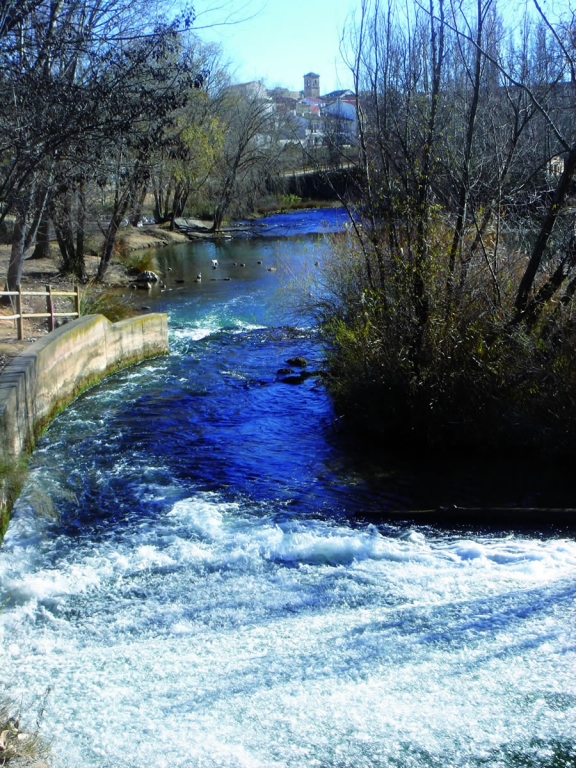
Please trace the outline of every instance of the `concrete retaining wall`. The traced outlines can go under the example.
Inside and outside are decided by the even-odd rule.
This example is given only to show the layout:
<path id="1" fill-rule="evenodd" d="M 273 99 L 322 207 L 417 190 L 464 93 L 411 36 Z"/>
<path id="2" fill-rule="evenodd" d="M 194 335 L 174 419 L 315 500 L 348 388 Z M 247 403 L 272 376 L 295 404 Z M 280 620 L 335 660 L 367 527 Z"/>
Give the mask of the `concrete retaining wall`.
<path id="1" fill-rule="evenodd" d="M 7 463 L 32 450 L 38 436 L 56 414 L 84 390 L 109 374 L 144 359 L 168 352 L 167 316 L 163 314 L 146 314 L 113 324 L 101 315 L 85 316 L 65 325 L 36 342 L 9 364 L 0 375 L 0 460 Z"/>

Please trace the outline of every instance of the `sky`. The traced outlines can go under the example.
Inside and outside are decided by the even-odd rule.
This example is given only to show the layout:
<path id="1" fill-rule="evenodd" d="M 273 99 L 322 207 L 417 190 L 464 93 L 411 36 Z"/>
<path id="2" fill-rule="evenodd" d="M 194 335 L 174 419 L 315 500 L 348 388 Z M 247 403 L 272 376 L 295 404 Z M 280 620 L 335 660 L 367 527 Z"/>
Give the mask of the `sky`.
<path id="1" fill-rule="evenodd" d="M 209 42 L 218 42 L 230 67 L 235 83 L 261 79 L 269 89 L 278 86 L 298 91 L 303 89 L 303 75 L 311 71 L 319 74 L 321 93 L 352 87 L 352 82 L 348 69 L 342 61 L 339 49 L 342 30 L 350 12 L 358 3 L 353 0 L 198 0 L 194 4 L 197 14 L 196 27 L 201 38 Z"/>

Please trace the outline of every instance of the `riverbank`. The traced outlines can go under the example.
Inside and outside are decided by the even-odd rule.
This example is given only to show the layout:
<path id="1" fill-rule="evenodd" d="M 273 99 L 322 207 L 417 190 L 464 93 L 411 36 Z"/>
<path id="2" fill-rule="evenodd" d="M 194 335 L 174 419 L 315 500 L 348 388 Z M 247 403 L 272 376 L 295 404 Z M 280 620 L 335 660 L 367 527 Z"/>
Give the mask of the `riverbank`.
<path id="1" fill-rule="evenodd" d="M 185 244 L 189 241 L 183 233 L 169 231 L 155 226 L 147 226 L 140 228 L 126 228 L 118 239 L 117 255 L 112 261 L 101 286 L 107 288 L 127 286 L 130 279 L 122 259 L 133 252 L 159 248 L 169 245 Z M 24 262 L 21 285 L 25 291 L 42 291 L 48 284 L 61 291 L 72 290 L 74 284 L 70 277 L 60 275 L 60 256 L 57 244 L 52 243 L 50 258 L 36 259 L 27 258 Z M 15 323 L 4 321 L 0 322 L 0 371 L 29 346 L 48 333 L 46 320 L 26 319 L 24 323 L 24 340 L 18 340 Z M 11 248 L 10 244 L 0 244 L 0 281 L 4 284 L 9 262 Z M 86 255 L 86 266 L 89 279 L 94 279 L 98 268 L 99 256 L 91 252 Z M 26 311 L 44 311 L 41 297 L 25 299 Z M 0 308 L 0 315 L 7 316 L 12 315 L 12 309 Z"/>
<path id="2" fill-rule="evenodd" d="M 147 250 L 188 243 L 191 237 L 180 231 L 171 231 L 155 225 L 147 225 L 138 228 L 127 227 L 120 231 L 114 255 L 101 286 L 105 288 L 122 288 L 129 284 L 130 278 L 129 271 L 133 254 Z M 48 284 L 61 291 L 72 290 L 74 284 L 70 277 L 60 274 L 60 252 L 54 240 L 49 258 L 35 259 L 27 258 L 24 262 L 21 284 L 25 291 L 43 291 Z M 46 320 L 28 319 L 24 321 L 24 340 L 17 340 L 16 324 L 5 321 L 0 322 L 0 371 L 19 354 L 48 332 Z M 85 257 L 86 268 L 89 280 L 94 279 L 99 265 L 98 246 L 99 236 L 91 236 L 91 247 Z M 212 221 L 188 216 L 184 221 L 194 230 L 200 239 L 219 238 L 209 231 Z M 291 212 L 321 207 L 341 207 L 335 202 L 299 200 L 291 202 L 282 209 Z M 0 282 L 4 283 L 9 263 L 11 247 L 10 243 L 0 243 Z M 263 219 L 278 211 L 271 206 L 262 208 L 247 221 L 257 228 Z M 25 311 L 44 311 L 43 298 L 25 298 Z M 238 227 L 231 226 L 226 231 L 227 237 L 240 231 Z M 0 315 L 9 316 L 13 313 L 11 309 L 0 307 Z"/>

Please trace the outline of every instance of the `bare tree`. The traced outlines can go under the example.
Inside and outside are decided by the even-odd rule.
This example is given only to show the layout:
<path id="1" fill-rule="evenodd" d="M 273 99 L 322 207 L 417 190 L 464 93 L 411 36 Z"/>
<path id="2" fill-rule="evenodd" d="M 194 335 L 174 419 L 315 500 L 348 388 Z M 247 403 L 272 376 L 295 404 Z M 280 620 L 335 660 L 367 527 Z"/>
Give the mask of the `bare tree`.
<path id="1" fill-rule="evenodd" d="M 516 433 L 519 422 L 525 430 L 550 410 L 545 398 L 566 389 L 565 414 L 574 395 L 571 382 L 575 376 L 573 298 L 576 293 L 576 240 L 572 208 L 576 186 L 576 129 L 573 118 L 576 93 L 576 65 L 572 15 L 552 19 L 535 0 L 513 34 L 506 34 L 496 0 L 418 0 L 413 4 L 384 0 L 362 0 L 356 24 L 348 27 L 348 58 L 356 84 L 360 174 L 351 204 L 355 237 L 346 266 L 335 270 L 333 314 L 326 326 L 333 344 L 334 390 L 356 408 L 385 413 L 381 421 L 427 441 L 437 433 L 451 436 L 461 423 L 481 433 L 486 425 L 478 422 L 478 412 L 491 412 L 493 434 Z M 568 372 L 560 385 L 557 371 Z"/>
<path id="2" fill-rule="evenodd" d="M 223 149 L 215 170 L 216 192 L 216 202 L 212 230 L 218 231 L 234 199 L 254 200 L 255 193 L 263 188 L 267 182 L 277 171 L 279 158 L 283 151 L 283 146 L 277 141 L 280 133 L 279 117 L 270 101 L 259 94 L 255 94 L 235 88 L 224 90 L 220 105 L 220 118 L 225 126 Z"/>
<path id="3" fill-rule="evenodd" d="M 124 0 L 45 0 L 20 4 L 8 3 L 0 18 L 0 29 L 3 33 L 0 55 L 0 188 L 1 218 L 13 211 L 18 219 L 7 281 L 11 290 L 19 283 L 25 244 L 29 242 L 32 223 L 41 219 L 40 210 L 35 204 L 42 189 L 42 210 L 56 185 L 62 196 L 62 174 L 71 173 L 67 194 L 75 184 L 76 169 L 92 157 L 97 166 L 98 154 L 116 137 L 121 137 L 145 124 L 171 119 L 171 113 L 183 104 L 186 80 L 193 77 L 178 58 L 180 29 L 189 25 L 191 18 L 189 11 L 168 25 L 159 18 L 145 0 L 139 3 L 140 12 Z M 69 253 L 73 241 L 67 235 L 60 241 L 69 243 L 64 252 Z M 81 196 L 84 181 L 77 187 Z M 74 248 L 82 247 L 80 238 Z"/>
<path id="4" fill-rule="evenodd" d="M 163 143 L 155 147 L 152 157 L 151 170 L 151 181 L 155 204 L 155 216 L 157 221 L 168 222 L 173 230 L 175 219 L 182 215 L 191 196 L 197 195 L 209 182 L 222 148 L 225 127 L 218 114 L 218 101 L 224 75 L 219 59 L 219 50 L 213 46 L 205 46 L 195 40 L 190 52 L 192 69 L 196 74 L 186 104 L 175 117 L 173 125 L 167 132 Z"/>

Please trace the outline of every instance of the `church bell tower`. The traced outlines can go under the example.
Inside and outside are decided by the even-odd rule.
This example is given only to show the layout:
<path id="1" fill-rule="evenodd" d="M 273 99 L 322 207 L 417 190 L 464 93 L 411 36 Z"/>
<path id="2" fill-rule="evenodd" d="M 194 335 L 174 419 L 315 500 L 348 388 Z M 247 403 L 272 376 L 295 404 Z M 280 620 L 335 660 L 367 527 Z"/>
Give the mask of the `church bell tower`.
<path id="1" fill-rule="evenodd" d="M 304 75 L 304 96 L 307 97 L 318 98 L 320 95 L 320 75 L 312 72 Z"/>

